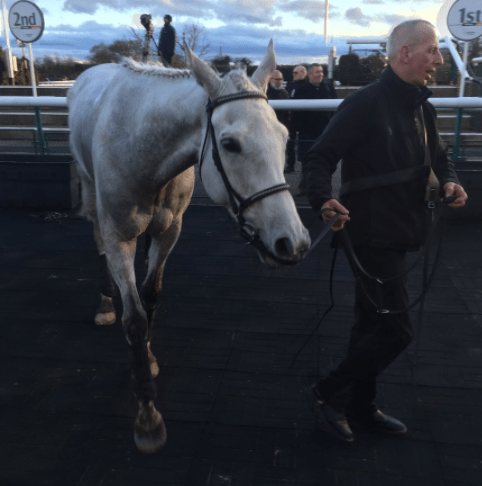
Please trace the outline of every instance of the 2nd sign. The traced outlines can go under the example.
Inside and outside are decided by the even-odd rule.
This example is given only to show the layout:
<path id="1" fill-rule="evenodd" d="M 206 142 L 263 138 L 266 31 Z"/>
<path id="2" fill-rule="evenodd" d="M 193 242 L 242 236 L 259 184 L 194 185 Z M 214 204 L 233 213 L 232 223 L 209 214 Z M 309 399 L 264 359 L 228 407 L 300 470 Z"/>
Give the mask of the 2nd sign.
<path id="1" fill-rule="evenodd" d="M 19 41 L 26 43 L 31 43 L 36 41 L 42 36 L 44 28 L 44 20 L 43 13 L 36 4 L 26 0 L 21 0 L 12 5 L 9 11 L 9 26 L 12 33 Z"/>
<path id="2" fill-rule="evenodd" d="M 467 41 L 474 40 L 482 35 L 482 2 L 479 0 L 457 0 L 452 6 L 449 11 L 447 18 L 447 25 L 452 35 L 460 40 Z"/>

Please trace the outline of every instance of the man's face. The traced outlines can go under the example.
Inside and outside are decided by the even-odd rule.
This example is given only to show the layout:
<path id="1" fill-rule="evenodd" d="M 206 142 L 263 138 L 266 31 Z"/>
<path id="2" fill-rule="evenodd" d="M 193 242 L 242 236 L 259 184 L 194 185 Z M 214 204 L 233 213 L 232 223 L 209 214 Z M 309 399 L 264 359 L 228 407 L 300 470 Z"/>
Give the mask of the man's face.
<path id="1" fill-rule="evenodd" d="M 164 18 L 164 21 L 165 25 L 169 25 L 170 23 L 170 19 L 168 18 Z"/>
<path id="2" fill-rule="evenodd" d="M 306 72 L 305 68 L 301 67 L 302 66 L 297 66 L 293 71 L 293 80 L 297 81 L 298 80 L 303 80 L 306 76 Z"/>
<path id="3" fill-rule="evenodd" d="M 322 82 L 324 74 L 323 72 L 323 68 L 320 66 L 315 66 L 314 68 L 313 66 L 311 73 L 308 74 L 310 81 L 314 83 L 318 83 Z"/>
<path id="4" fill-rule="evenodd" d="M 422 42 L 418 45 L 410 49 L 409 56 L 409 62 L 408 81 L 413 84 L 419 87 L 425 86 L 431 78 L 432 74 L 436 71 L 437 67 L 443 64 L 443 59 L 440 53 L 437 37 L 433 29 L 426 27 L 421 27 L 422 37 Z"/>
<path id="5" fill-rule="evenodd" d="M 279 88 L 282 87 L 283 79 L 283 77 L 281 73 L 279 72 L 274 72 L 271 76 L 270 81 L 272 84 Z"/>

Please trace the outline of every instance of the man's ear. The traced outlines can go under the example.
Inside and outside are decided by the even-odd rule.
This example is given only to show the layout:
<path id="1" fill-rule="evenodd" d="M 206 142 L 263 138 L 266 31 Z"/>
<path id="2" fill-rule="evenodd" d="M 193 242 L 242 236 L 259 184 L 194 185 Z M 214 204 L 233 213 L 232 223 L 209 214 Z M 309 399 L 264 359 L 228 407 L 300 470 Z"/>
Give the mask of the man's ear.
<path id="1" fill-rule="evenodd" d="M 404 63 L 408 63 L 410 61 L 411 57 L 411 50 L 409 46 L 408 45 L 404 45 L 400 48 L 399 53 L 399 60 Z"/>

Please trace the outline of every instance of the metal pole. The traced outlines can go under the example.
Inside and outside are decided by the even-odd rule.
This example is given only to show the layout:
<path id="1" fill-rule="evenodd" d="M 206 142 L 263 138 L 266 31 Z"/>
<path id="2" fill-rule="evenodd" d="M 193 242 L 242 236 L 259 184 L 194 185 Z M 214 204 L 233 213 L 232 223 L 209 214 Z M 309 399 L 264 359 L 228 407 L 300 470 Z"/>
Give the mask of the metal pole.
<path id="1" fill-rule="evenodd" d="M 49 149 L 48 144 L 44 136 L 41 119 L 40 111 L 39 107 L 35 106 L 35 111 L 37 131 L 37 141 L 33 143 L 37 146 L 41 154 L 49 154 Z M 29 63 L 32 88 L 34 97 L 37 97 L 36 77 L 35 75 L 34 60 L 32 48 L 32 43 L 28 43 L 30 61 Z"/>
<path id="2" fill-rule="evenodd" d="M 13 69 L 12 56 L 10 42 L 8 21 L 7 18 L 7 11 L 3 0 L 1 0 L 2 12 L 2 17 L 3 27 L 5 34 L 5 39 L 6 47 L 5 58 L 7 66 L 9 81 L 9 85 L 15 85 L 15 77 Z"/>
<path id="3" fill-rule="evenodd" d="M 464 95 L 465 85 L 466 79 L 467 67 L 468 55 L 469 41 L 465 41 L 464 43 L 463 52 L 463 70 L 461 70 L 461 80 L 460 84 L 459 97 L 463 97 Z"/>
<path id="4" fill-rule="evenodd" d="M 462 120 L 462 109 L 458 109 L 455 127 L 453 149 L 451 158 L 454 163 L 458 159 L 460 151 L 460 135 Z M 469 42 L 465 40 L 463 50 L 463 68 L 460 72 L 461 78 L 460 83 L 459 94 L 459 98 L 464 96 L 466 76 L 465 75 L 467 66 L 468 56 L 468 52 Z"/>
<path id="5" fill-rule="evenodd" d="M 329 0 L 325 0 L 325 9 L 324 28 L 324 36 L 325 44 L 327 43 L 328 29 L 328 25 L 329 5 Z"/>

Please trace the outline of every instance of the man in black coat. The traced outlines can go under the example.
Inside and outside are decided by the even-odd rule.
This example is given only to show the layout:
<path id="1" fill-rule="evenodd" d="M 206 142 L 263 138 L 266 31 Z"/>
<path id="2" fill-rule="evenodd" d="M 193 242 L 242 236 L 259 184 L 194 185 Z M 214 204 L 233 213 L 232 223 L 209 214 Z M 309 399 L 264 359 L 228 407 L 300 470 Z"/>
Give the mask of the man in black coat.
<path id="1" fill-rule="evenodd" d="M 316 139 L 322 134 L 330 119 L 332 112 L 326 111 L 294 111 L 292 118 L 294 131 L 298 132 L 298 159 L 303 163 L 303 159 L 306 152 L 313 144 Z M 307 99 L 311 100 L 326 99 L 336 99 L 337 97 L 335 90 L 330 84 L 323 82 L 324 74 L 322 66 L 318 64 L 313 64 L 308 69 L 308 75 L 309 81 L 294 91 L 292 99 Z M 306 191 L 305 186 L 304 175 L 300 182 L 299 187 L 300 191 L 299 195 L 303 195 Z"/>
<path id="2" fill-rule="evenodd" d="M 436 112 L 427 99 L 433 93 L 425 86 L 436 68 L 443 63 L 434 27 L 428 21 L 412 20 L 398 25 L 389 36 L 387 47 L 389 65 L 378 81 L 352 94 L 341 104 L 322 135 L 306 155 L 304 165 L 309 201 L 315 211 L 329 207 L 322 220 L 329 222 L 338 211 L 342 215 L 333 228 L 336 232 L 345 227 L 357 258 L 368 274 L 384 279 L 404 274 L 406 251 L 416 251 L 424 244 L 432 213 L 425 200 L 427 181 L 431 169 L 438 179 L 442 196 L 456 196 L 450 207 L 459 208 L 464 207 L 467 196 L 458 179 L 436 127 Z M 375 403 L 377 377 L 413 340 L 413 328 L 408 312 L 394 313 L 378 312 L 375 303 L 390 311 L 406 309 L 409 301 L 404 277 L 381 285 L 358 274 L 356 281 L 355 302 L 355 322 L 351 332 L 347 355 L 340 364 L 314 387 L 316 414 L 322 426 L 344 441 L 351 442 L 355 439 L 351 426 L 360 425 L 380 432 L 403 434 L 408 430 L 403 423 L 381 412 Z M 332 196 L 331 177 L 340 159 L 342 163 L 342 184 L 339 201 Z"/>
<path id="3" fill-rule="evenodd" d="M 297 65 L 293 70 L 293 81 L 287 83 L 286 88 L 285 88 L 288 93 L 291 98 L 295 90 L 299 88 L 307 82 L 307 75 L 308 73 L 306 68 L 302 65 Z"/>
<path id="4" fill-rule="evenodd" d="M 287 91 L 283 87 L 283 75 L 280 70 L 275 70 L 271 75 L 267 88 L 267 92 L 266 92 L 268 99 L 275 100 L 285 100 L 289 99 L 289 95 Z M 290 116 L 290 112 L 287 110 L 275 110 L 276 115 L 279 121 L 283 124 L 289 129 Z"/>
<path id="5" fill-rule="evenodd" d="M 296 161 L 296 155 L 295 150 L 297 135 L 297 131 L 292 123 L 290 123 L 289 130 L 289 139 L 287 144 L 286 157 L 286 167 L 285 172 L 288 173 L 294 172 Z M 293 70 L 293 81 L 287 83 L 286 88 L 285 88 L 291 98 L 295 91 L 307 82 L 307 69 L 302 65 L 298 65 Z"/>
<path id="6" fill-rule="evenodd" d="M 175 46 L 177 38 L 176 30 L 174 28 L 171 24 L 173 18 L 169 15 L 164 15 L 164 26 L 161 30 L 159 38 L 158 51 L 159 56 L 163 59 L 164 64 L 167 66 L 171 64 L 171 61 L 175 51 Z"/>

